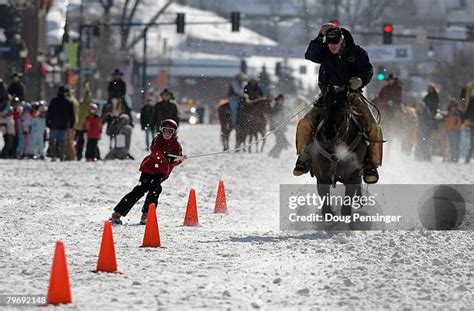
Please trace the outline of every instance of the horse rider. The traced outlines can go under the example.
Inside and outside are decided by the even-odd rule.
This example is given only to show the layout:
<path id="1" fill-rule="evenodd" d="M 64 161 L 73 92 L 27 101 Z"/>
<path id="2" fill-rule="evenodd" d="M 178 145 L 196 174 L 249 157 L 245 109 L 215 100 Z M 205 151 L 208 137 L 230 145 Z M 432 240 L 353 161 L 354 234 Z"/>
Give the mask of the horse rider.
<path id="1" fill-rule="evenodd" d="M 349 86 L 351 91 L 348 97 L 350 108 L 356 116 L 366 135 L 369 143 L 368 150 L 364 164 L 363 175 L 365 183 L 376 183 L 379 179 L 377 168 L 382 164 L 382 144 L 383 138 L 382 131 L 368 106 L 362 99 L 361 94 L 362 88 L 369 83 L 373 75 L 373 67 L 365 50 L 355 43 L 351 34 L 347 29 L 338 27 L 331 23 L 322 24 L 321 29 L 317 37 L 310 42 L 305 54 L 305 58 L 320 65 L 319 74 L 319 86 L 324 96 L 328 86 Z M 299 176 L 309 172 L 311 165 L 311 156 L 307 147 L 310 143 L 316 129 L 318 120 L 321 114 L 321 107 L 316 103 L 311 111 L 297 124 L 296 145 L 298 157 L 293 174 Z"/>
<path id="2" fill-rule="evenodd" d="M 387 84 L 383 86 L 380 90 L 378 95 L 378 99 L 382 105 L 387 105 L 391 101 L 395 107 L 400 108 L 402 107 L 403 97 L 403 88 L 400 82 L 397 77 L 396 77 L 391 73 L 388 77 Z"/>
<path id="3" fill-rule="evenodd" d="M 247 94 L 249 98 L 249 100 L 255 100 L 259 99 L 263 97 L 263 91 L 258 82 L 257 78 L 253 76 L 249 79 L 248 83 L 245 87 L 244 90 L 245 94 Z"/>
<path id="4" fill-rule="evenodd" d="M 125 102 L 125 98 L 127 91 L 127 86 L 126 84 L 122 78 L 123 74 L 119 69 L 115 69 L 115 70 L 112 74 L 112 78 L 108 85 L 109 100 L 114 98 L 121 99 Z"/>
<path id="5" fill-rule="evenodd" d="M 236 128 L 238 120 L 239 109 L 239 105 L 241 101 L 245 96 L 244 87 L 243 82 L 244 84 L 245 79 L 244 75 L 240 72 L 231 83 L 229 87 L 228 93 L 229 103 L 231 111 L 232 124 L 233 128 Z"/>

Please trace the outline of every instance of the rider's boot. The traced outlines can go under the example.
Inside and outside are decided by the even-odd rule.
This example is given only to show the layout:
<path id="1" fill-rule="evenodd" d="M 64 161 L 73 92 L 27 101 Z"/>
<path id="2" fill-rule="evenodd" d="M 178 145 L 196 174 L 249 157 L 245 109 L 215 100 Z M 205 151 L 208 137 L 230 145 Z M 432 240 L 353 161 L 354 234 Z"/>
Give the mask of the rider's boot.
<path id="1" fill-rule="evenodd" d="M 372 158 L 369 154 L 366 156 L 365 163 L 363 169 L 363 179 L 366 184 L 373 184 L 377 183 L 379 179 L 379 175 L 377 170 L 378 164 L 379 163 L 374 163 L 374 162 Z"/>
<path id="2" fill-rule="evenodd" d="M 311 141 L 315 127 L 315 123 L 316 122 L 312 121 L 317 119 L 316 114 L 318 111 L 317 107 L 313 107 L 313 109 L 302 119 L 298 122 L 296 134 L 296 147 L 298 156 L 293 173 L 294 176 L 300 176 L 310 171 L 311 165 L 311 157 L 308 146 Z"/>
<path id="3" fill-rule="evenodd" d="M 302 152 L 298 157 L 293 171 L 293 175 L 296 176 L 300 176 L 309 172 L 311 168 L 311 157 L 309 153 L 307 152 Z"/>

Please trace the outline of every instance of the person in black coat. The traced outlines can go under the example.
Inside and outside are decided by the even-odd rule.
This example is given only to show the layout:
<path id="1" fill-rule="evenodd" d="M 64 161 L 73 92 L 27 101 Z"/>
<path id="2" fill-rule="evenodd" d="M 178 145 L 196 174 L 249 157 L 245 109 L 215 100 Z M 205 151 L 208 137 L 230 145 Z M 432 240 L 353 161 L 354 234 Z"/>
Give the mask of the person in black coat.
<path id="1" fill-rule="evenodd" d="M 245 86 L 244 91 L 249 97 L 249 100 L 255 100 L 263 97 L 263 91 L 259 84 L 257 79 L 255 77 L 251 77 L 253 78 L 250 78 L 248 84 Z"/>
<path id="2" fill-rule="evenodd" d="M 423 99 L 423 101 L 430 112 L 433 118 L 435 117 L 439 109 L 440 103 L 439 95 L 437 90 L 435 86 L 433 85 L 429 85 L 427 94 Z"/>
<path id="3" fill-rule="evenodd" d="M 125 97 L 127 92 L 127 88 L 126 84 L 123 80 L 122 78 L 123 74 L 119 69 L 115 69 L 115 70 L 112 74 L 112 79 L 109 83 L 108 87 L 109 99 L 116 98 L 125 100 Z"/>
<path id="4" fill-rule="evenodd" d="M 162 99 L 161 101 L 157 103 L 154 107 L 154 112 L 153 119 L 152 123 L 154 127 L 156 132 L 157 132 L 160 126 L 162 121 L 168 119 L 173 119 L 179 126 L 179 120 L 178 109 L 177 105 L 174 101 L 174 94 L 167 89 L 164 89 L 160 95 Z"/>
<path id="5" fill-rule="evenodd" d="M 154 101 L 150 98 L 145 105 L 141 108 L 140 115 L 140 121 L 142 130 L 145 131 L 146 146 L 146 150 L 149 150 L 150 143 L 151 143 L 155 135 L 155 133 L 153 123 L 153 119 L 155 108 L 153 102 Z"/>
<path id="6" fill-rule="evenodd" d="M 67 86 L 60 86 L 58 89 L 57 96 L 51 100 L 46 117 L 46 124 L 50 129 L 50 136 L 49 145 L 51 157 L 54 162 L 58 156 L 61 161 L 64 160 L 65 142 L 65 137 L 67 129 L 73 128 L 75 124 L 75 116 L 73 104 L 68 98 L 70 90 Z"/>
<path id="7" fill-rule="evenodd" d="M 15 72 L 11 77 L 12 80 L 8 88 L 8 92 L 12 98 L 19 97 L 20 101 L 24 101 L 25 97 L 25 88 L 23 84 L 20 79 L 19 75 Z"/>
<path id="8" fill-rule="evenodd" d="M 362 88 L 369 83 L 373 75 L 373 67 L 370 62 L 367 52 L 360 46 L 356 45 L 350 32 L 346 29 L 338 27 L 331 23 L 327 23 L 322 26 L 317 37 L 310 42 L 305 54 L 305 58 L 320 65 L 319 76 L 319 86 L 324 96 L 329 86 L 349 87 L 350 91 L 348 99 L 352 110 L 359 120 L 370 142 L 364 165 L 364 182 L 369 183 L 376 183 L 379 179 L 377 169 L 382 164 L 382 144 L 383 138 L 382 131 L 369 108 L 361 98 Z M 316 124 L 321 114 L 321 109 L 320 105 L 315 105 L 311 111 L 299 122 L 297 127 L 296 144 L 298 157 L 293 174 L 297 177 L 308 172 L 311 166 L 311 156 L 306 149 L 316 129 Z"/>
<path id="9" fill-rule="evenodd" d="M 0 113 L 2 113 L 8 106 L 9 99 L 9 95 L 7 89 L 7 88 L 3 80 L 4 79 L 0 79 Z"/>

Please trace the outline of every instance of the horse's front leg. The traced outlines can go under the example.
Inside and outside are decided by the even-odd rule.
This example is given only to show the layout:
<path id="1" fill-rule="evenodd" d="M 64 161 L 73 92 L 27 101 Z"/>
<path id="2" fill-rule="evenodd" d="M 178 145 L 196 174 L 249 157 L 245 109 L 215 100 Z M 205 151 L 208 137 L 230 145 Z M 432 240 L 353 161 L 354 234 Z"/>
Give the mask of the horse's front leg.
<path id="1" fill-rule="evenodd" d="M 356 180 L 354 180 L 349 184 L 345 184 L 345 197 L 350 197 L 351 199 L 351 203 L 352 203 L 355 198 L 356 197 L 361 195 L 361 187 L 360 180 L 358 184 Z M 352 204 L 342 204 L 344 205 L 341 208 L 341 215 L 344 216 L 350 216 L 352 213 Z M 344 202 L 346 201 L 345 199 Z"/>
<path id="2" fill-rule="evenodd" d="M 318 180 L 317 183 L 317 187 L 318 195 L 321 197 L 325 197 L 329 198 L 330 192 L 330 186 L 329 182 L 323 183 Z M 324 218 L 325 218 L 327 214 L 335 215 L 334 214 L 334 212 L 333 212 L 329 203 L 328 200 L 324 200 L 323 207 L 322 205 L 321 211 Z"/>

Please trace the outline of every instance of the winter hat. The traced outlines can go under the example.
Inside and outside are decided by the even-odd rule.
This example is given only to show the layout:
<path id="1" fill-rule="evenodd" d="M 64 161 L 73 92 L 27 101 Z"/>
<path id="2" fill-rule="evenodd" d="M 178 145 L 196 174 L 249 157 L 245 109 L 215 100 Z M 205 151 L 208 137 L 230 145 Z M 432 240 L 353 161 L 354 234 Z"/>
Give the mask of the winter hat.
<path id="1" fill-rule="evenodd" d="M 98 110 L 98 106 L 95 104 L 93 103 L 89 105 L 89 110 L 99 111 Z"/>
<path id="2" fill-rule="evenodd" d="M 116 68 L 112 74 L 113 75 L 118 75 L 122 76 L 123 74 L 118 68 L 117 69 Z"/>
<path id="3" fill-rule="evenodd" d="M 29 103 L 25 103 L 23 106 L 24 111 L 28 111 L 32 110 L 32 105 Z"/>
<path id="4" fill-rule="evenodd" d="M 42 112 L 47 112 L 48 108 L 45 104 L 40 104 L 39 111 Z"/>
<path id="5" fill-rule="evenodd" d="M 326 42 L 329 44 L 338 44 L 342 36 L 342 32 L 341 28 L 337 27 L 332 27 L 334 28 L 330 28 L 326 33 Z"/>

